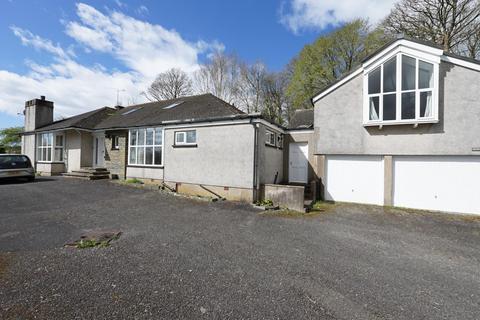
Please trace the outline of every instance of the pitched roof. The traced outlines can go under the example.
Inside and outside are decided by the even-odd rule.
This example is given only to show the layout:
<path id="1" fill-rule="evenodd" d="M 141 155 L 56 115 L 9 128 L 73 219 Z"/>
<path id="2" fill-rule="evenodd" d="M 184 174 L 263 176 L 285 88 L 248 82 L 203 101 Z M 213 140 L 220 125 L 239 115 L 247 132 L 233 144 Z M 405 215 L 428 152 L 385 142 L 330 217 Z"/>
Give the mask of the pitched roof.
<path id="1" fill-rule="evenodd" d="M 314 122 L 314 110 L 312 109 L 299 109 L 301 110 L 296 110 L 289 123 L 288 129 L 302 129 L 313 128 Z"/>
<path id="2" fill-rule="evenodd" d="M 185 97 L 130 106 L 117 111 L 112 115 L 104 120 L 95 127 L 95 129 L 108 129 L 158 125 L 166 122 L 186 120 L 194 120 L 225 117 L 239 115 L 244 115 L 244 112 L 211 94 L 200 95 Z"/>
<path id="3" fill-rule="evenodd" d="M 35 131 L 49 131 L 70 128 L 93 130 L 100 122 L 116 112 L 116 110 L 112 108 L 106 107 L 98 109 L 68 118 L 56 121 L 50 124 L 40 127 Z"/>

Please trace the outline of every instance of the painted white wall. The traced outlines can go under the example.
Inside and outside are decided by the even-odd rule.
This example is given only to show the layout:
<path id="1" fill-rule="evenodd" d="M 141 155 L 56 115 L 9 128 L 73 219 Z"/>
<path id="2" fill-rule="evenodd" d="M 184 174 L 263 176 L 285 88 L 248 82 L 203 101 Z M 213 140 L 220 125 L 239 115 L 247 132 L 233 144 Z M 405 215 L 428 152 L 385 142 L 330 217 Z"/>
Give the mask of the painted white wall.
<path id="1" fill-rule="evenodd" d="M 245 188 L 251 188 L 253 184 L 254 134 L 254 127 L 248 123 L 238 125 L 201 127 L 191 127 L 187 129 L 196 129 L 197 147 L 189 148 L 174 148 L 174 131 L 185 130 L 172 128 L 164 130 L 164 162 L 165 170 L 164 177 L 165 181 L 183 182 L 187 183 Z"/>
<path id="2" fill-rule="evenodd" d="M 163 168 L 157 168 L 139 167 L 129 166 L 128 165 L 126 174 L 127 178 L 139 178 L 150 179 L 163 180 L 164 178 L 164 172 Z"/>
<path id="3" fill-rule="evenodd" d="M 394 196 L 393 201 L 395 206 L 463 213 L 473 213 L 480 214 L 480 157 L 468 156 L 437 156 L 433 157 L 419 156 L 398 156 L 394 159 Z"/>
<path id="4" fill-rule="evenodd" d="M 326 161 L 325 196 L 327 200 L 334 201 L 362 203 L 383 205 L 384 199 L 384 168 L 383 157 L 379 156 L 327 156 Z"/>
<path id="5" fill-rule="evenodd" d="M 81 166 L 81 156 L 82 152 L 81 147 L 81 133 L 73 130 L 68 130 L 70 131 L 66 131 L 65 140 L 65 145 L 67 156 L 67 171 L 70 172 L 73 170 L 79 170 Z"/>
<path id="6" fill-rule="evenodd" d="M 29 157 L 33 165 L 34 163 L 35 165 L 36 158 L 35 141 L 35 137 L 37 137 L 33 134 L 29 135 L 26 135 L 22 136 L 22 150 L 21 152 Z"/>

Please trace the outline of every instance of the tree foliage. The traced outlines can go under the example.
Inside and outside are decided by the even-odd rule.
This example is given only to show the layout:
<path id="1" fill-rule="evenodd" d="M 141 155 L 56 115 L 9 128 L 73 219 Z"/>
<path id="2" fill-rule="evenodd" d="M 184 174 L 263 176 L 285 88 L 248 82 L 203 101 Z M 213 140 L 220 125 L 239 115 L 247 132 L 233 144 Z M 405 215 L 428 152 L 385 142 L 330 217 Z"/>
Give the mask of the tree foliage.
<path id="1" fill-rule="evenodd" d="M 188 75 L 183 71 L 179 69 L 173 68 L 165 72 L 160 73 L 154 81 L 150 86 L 145 93 L 145 96 L 151 101 L 156 101 L 173 99 L 192 94 L 192 82 Z"/>
<path id="2" fill-rule="evenodd" d="M 24 132 L 22 127 L 12 127 L 8 128 L 0 129 L 0 149 L 3 149 L 7 153 L 19 153 L 21 148 L 21 138 L 20 133 Z"/>
<path id="3" fill-rule="evenodd" d="M 403 0 L 396 4 L 394 8 L 384 21 L 383 24 L 385 31 L 391 34 L 400 34 L 434 42 L 442 46 L 445 51 L 455 52 L 459 54 L 467 55 L 473 58 L 478 58 L 480 51 L 480 4 L 479 0 Z"/>
<path id="4" fill-rule="evenodd" d="M 319 37 L 315 42 L 304 47 L 294 62 L 292 77 L 287 89 L 287 95 L 291 100 L 295 108 L 310 107 L 310 98 L 317 92 L 337 79 L 343 74 L 350 71 L 361 62 L 361 60 L 384 44 L 387 40 L 380 30 L 376 30 L 372 31 L 367 21 L 359 19 L 346 24 L 342 27 L 327 35 Z"/>

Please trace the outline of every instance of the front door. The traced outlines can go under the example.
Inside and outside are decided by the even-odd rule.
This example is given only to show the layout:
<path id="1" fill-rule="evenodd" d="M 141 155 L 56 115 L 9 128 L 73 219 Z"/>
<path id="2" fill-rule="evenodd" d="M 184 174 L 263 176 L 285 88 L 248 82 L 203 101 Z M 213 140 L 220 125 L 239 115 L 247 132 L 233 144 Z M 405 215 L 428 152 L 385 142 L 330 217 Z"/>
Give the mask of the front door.
<path id="1" fill-rule="evenodd" d="M 104 167 L 105 147 L 104 148 L 105 142 L 104 134 L 103 133 L 101 134 L 97 134 L 93 136 L 93 167 Z"/>
<path id="2" fill-rule="evenodd" d="M 289 182 L 294 183 L 308 183 L 308 143 L 304 142 L 299 143 L 289 143 Z"/>

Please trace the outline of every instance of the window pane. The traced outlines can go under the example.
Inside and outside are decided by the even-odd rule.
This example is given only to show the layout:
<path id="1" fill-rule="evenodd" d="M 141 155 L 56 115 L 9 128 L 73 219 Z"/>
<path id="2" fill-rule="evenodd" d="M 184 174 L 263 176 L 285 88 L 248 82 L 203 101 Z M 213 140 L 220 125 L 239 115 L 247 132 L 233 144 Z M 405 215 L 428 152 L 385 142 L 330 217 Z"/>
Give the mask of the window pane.
<path id="1" fill-rule="evenodd" d="M 187 131 L 186 138 L 186 142 L 189 143 L 195 143 L 196 141 L 196 131 Z"/>
<path id="2" fill-rule="evenodd" d="M 411 90 L 415 89 L 416 84 L 415 83 L 415 68 L 416 60 L 413 58 L 402 55 L 402 90 Z"/>
<path id="3" fill-rule="evenodd" d="M 381 75 L 380 68 L 378 68 L 369 73 L 368 78 L 368 93 L 371 94 L 380 93 L 380 87 Z"/>
<path id="4" fill-rule="evenodd" d="M 370 99 L 369 106 L 370 104 L 369 119 L 372 120 L 379 120 L 379 97 L 370 97 Z"/>
<path id="5" fill-rule="evenodd" d="M 47 135 L 48 137 L 48 146 L 52 146 L 53 142 L 53 134 L 49 134 Z"/>
<path id="6" fill-rule="evenodd" d="M 47 146 L 48 144 L 48 135 L 46 134 L 42 134 L 42 146 Z"/>
<path id="7" fill-rule="evenodd" d="M 145 143 L 145 129 L 141 129 L 139 130 L 138 131 L 138 138 L 137 145 L 144 145 Z"/>
<path id="8" fill-rule="evenodd" d="M 138 148 L 137 149 L 137 164 L 144 164 L 145 157 L 144 150 L 146 150 L 142 147 Z"/>
<path id="9" fill-rule="evenodd" d="M 176 143 L 184 143 L 185 141 L 185 132 L 176 132 L 175 135 L 176 139 Z"/>
<path id="10" fill-rule="evenodd" d="M 395 120 L 396 118 L 396 94 L 390 94 L 388 95 L 384 95 L 383 98 L 383 120 Z"/>
<path id="11" fill-rule="evenodd" d="M 162 147 L 155 147 L 154 150 L 154 157 L 155 165 L 161 165 L 162 163 Z"/>
<path id="12" fill-rule="evenodd" d="M 430 91 L 426 92 L 421 92 L 420 95 L 420 117 L 431 117 L 433 116 L 432 103 L 432 93 L 433 92 Z"/>
<path id="13" fill-rule="evenodd" d="M 47 152 L 46 161 L 51 161 L 52 157 L 52 153 L 51 155 L 52 151 L 51 148 L 47 148 L 46 150 Z"/>
<path id="14" fill-rule="evenodd" d="M 137 143 L 137 130 L 131 130 L 130 133 L 130 144 L 131 146 L 135 146 Z"/>
<path id="15" fill-rule="evenodd" d="M 148 128 L 146 131 L 146 143 L 144 144 L 149 145 L 153 145 L 154 129 L 152 128 Z"/>
<path id="16" fill-rule="evenodd" d="M 129 156 L 129 160 L 131 164 L 136 164 L 136 149 L 135 147 L 131 147 L 130 150 Z"/>
<path id="17" fill-rule="evenodd" d="M 428 62 L 419 61 L 419 88 L 433 88 L 433 64 L 427 63 Z"/>
<path id="18" fill-rule="evenodd" d="M 145 164 L 153 164 L 153 147 L 146 147 L 145 150 Z"/>
<path id="19" fill-rule="evenodd" d="M 63 148 L 55 148 L 54 161 L 63 161 Z"/>
<path id="20" fill-rule="evenodd" d="M 55 138 L 55 146 L 56 146 L 60 147 L 63 146 L 63 136 L 61 135 L 57 135 Z"/>
<path id="21" fill-rule="evenodd" d="M 383 92 L 391 92 L 396 91 L 396 56 L 388 61 L 384 64 L 383 77 Z"/>
<path id="22" fill-rule="evenodd" d="M 407 93 L 403 93 L 402 96 L 402 119 L 415 119 L 415 92 L 411 92 Z"/>
<path id="23" fill-rule="evenodd" d="M 158 127 L 155 131 L 155 145 L 163 145 L 163 130 L 159 128 Z"/>

